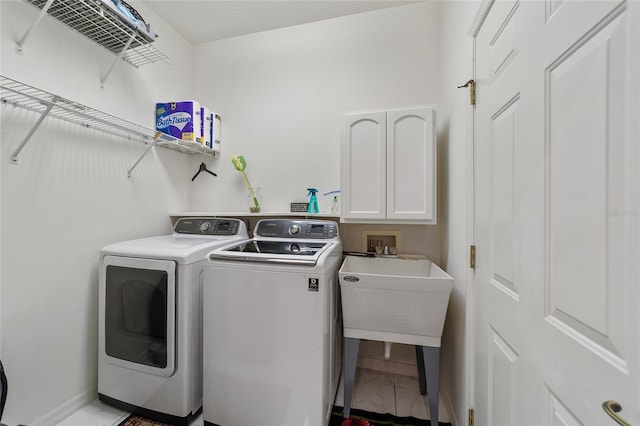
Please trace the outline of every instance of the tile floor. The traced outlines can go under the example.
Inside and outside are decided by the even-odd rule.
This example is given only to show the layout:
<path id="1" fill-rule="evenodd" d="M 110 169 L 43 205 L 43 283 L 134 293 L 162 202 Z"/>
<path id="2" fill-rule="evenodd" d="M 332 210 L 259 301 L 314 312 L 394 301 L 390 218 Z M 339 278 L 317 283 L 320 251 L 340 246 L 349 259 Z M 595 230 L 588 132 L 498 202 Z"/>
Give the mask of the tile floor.
<path id="1" fill-rule="evenodd" d="M 357 367 L 356 372 L 352 408 L 356 408 L 377 413 L 389 413 L 400 417 L 411 416 L 423 419 L 429 419 L 428 397 L 420 394 L 418 381 L 417 377 L 389 373 Z M 344 406 L 343 384 L 341 379 L 334 405 Z M 439 422 L 450 422 L 441 400 L 439 406 Z"/>
<path id="2" fill-rule="evenodd" d="M 411 416 L 424 419 L 429 419 L 428 401 L 426 396 L 420 395 L 418 381 L 415 377 L 393 374 L 358 367 L 356 371 L 355 387 L 352 408 L 381 413 L 389 413 L 399 416 Z M 58 424 L 58 426 L 116 426 L 127 417 L 128 413 L 104 404 L 97 399 L 76 412 Z M 343 407 L 343 385 L 341 380 L 338 390 L 335 404 Z M 440 422 L 450 422 L 441 402 L 439 409 Z M 204 426 L 204 421 L 201 415 L 192 422 L 190 426 Z"/>

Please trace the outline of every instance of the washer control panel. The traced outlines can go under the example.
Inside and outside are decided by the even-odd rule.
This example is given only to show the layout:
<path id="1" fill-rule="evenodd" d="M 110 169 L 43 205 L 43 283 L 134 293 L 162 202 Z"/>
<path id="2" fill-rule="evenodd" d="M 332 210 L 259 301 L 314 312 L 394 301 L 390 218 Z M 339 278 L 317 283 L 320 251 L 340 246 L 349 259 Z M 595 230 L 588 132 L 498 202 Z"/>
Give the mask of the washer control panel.
<path id="1" fill-rule="evenodd" d="M 174 232 L 179 234 L 202 235 L 228 236 L 237 234 L 240 227 L 241 220 L 237 219 L 215 218 L 180 218 L 176 223 L 174 227 Z"/>
<path id="2" fill-rule="evenodd" d="M 301 220 L 279 219 L 262 219 L 256 225 L 254 235 L 262 237 L 284 238 L 317 239 L 333 239 L 338 237 L 338 226 L 336 222 L 323 220 Z"/>

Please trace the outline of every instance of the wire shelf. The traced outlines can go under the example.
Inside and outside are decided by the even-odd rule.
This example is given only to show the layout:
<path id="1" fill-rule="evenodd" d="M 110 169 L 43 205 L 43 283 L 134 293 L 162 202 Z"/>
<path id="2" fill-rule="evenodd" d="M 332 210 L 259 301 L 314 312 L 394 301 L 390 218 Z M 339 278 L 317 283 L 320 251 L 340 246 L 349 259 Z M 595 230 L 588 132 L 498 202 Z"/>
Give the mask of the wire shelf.
<path id="1" fill-rule="evenodd" d="M 118 14 L 98 0 L 55 0 L 48 9 L 47 13 L 79 33 L 84 35 L 113 53 L 120 54 L 124 48 L 128 49 L 123 53 L 123 59 L 135 67 L 160 61 L 170 64 L 170 58 L 151 44 L 155 35 L 144 34 L 131 23 L 124 22 Z M 46 0 L 25 0 L 34 6 L 42 10 L 47 2 Z M 130 39 L 132 39 L 130 44 L 127 48 Z"/>
<path id="2" fill-rule="evenodd" d="M 75 102 L 6 77 L 0 75 L 0 99 L 3 104 L 8 104 L 62 120 L 134 141 L 142 142 L 146 144 L 154 142 L 157 131 L 148 128 Z M 157 145 L 166 148 L 189 154 L 200 154 L 215 156 L 215 152 L 200 143 L 185 142 L 166 134 L 162 133 L 157 137 Z"/>

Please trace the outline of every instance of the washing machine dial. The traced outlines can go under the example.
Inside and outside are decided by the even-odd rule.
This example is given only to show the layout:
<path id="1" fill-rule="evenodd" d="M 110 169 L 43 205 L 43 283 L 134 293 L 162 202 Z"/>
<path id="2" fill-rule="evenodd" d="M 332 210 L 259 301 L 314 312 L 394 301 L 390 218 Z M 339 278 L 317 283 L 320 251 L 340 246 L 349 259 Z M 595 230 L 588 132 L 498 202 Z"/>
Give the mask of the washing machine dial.
<path id="1" fill-rule="evenodd" d="M 210 230 L 212 226 L 211 222 L 204 222 L 200 224 L 200 232 L 202 233 L 206 232 Z"/>
<path id="2" fill-rule="evenodd" d="M 290 249 L 291 253 L 297 254 L 300 253 L 300 246 L 297 244 L 291 244 Z"/>
<path id="3" fill-rule="evenodd" d="M 292 224 L 289 229 L 290 236 L 291 235 L 295 235 L 299 233 L 301 229 L 299 224 Z"/>

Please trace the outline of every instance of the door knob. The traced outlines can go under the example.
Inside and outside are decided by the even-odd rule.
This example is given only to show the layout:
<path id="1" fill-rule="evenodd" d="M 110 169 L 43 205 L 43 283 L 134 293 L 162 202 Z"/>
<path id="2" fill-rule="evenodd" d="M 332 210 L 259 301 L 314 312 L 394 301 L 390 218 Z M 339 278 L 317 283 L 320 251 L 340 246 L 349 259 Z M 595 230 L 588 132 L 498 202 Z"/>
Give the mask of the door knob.
<path id="1" fill-rule="evenodd" d="M 602 406 L 605 412 L 618 424 L 622 426 L 630 426 L 632 425 L 617 414 L 622 410 L 622 406 L 618 402 L 613 400 L 603 402 Z"/>

